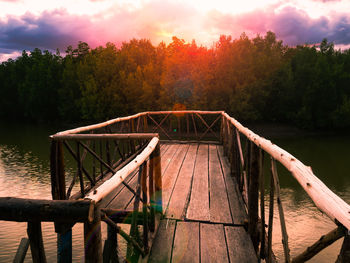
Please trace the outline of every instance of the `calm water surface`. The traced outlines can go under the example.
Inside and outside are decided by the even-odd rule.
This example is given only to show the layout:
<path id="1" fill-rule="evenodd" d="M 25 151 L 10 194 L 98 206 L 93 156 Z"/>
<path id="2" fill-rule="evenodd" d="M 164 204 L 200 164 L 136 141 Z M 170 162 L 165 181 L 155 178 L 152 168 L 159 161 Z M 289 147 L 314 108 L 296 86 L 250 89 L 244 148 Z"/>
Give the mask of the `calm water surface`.
<path id="1" fill-rule="evenodd" d="M 48 136 L 61 129 L 55 127 L 6 124 L 0 124 L 0 196 L 6 196 L 51 199 L 49 168 L 49 143 Z M 350 140 L 350 136 L 299 136 L 288 136 L 284 138 L 272 137 L 273 142 L 285 149 L 298 158 L 307 165 L 311 166 L 315 174 L 333 191 L 350 204 L 350 183 L 348 171 Z M 307 246 L 318 240 L 320 236 L 335 228 L 334 224 L 327 217 L 317 210 L 307 195 L 292 176 L 280 166 L 279 171 L 282 190 L 282 202 L 284 207 L 291 251 L 292 256 L 298 254 Z M 11 262 L 21 238 L 26 236 L 26 224 L 0 221 L 0 262 Z M 56 236 L 53 225 L 49 223 L 43 223 L 43 235 L 46 254 L 49 262 L 56 262 Z M 82 224 L 77 224 L 73 229 L 73 256 L 74 262 L 83 262 L 83 249 Z M 341 246 L 341 241 L 338 241 L 309 262 L 334 262 Z M 276 212 L 274 228 L 274 251 L 279 259 L 283 259 L 283 251 L 278 216 Z M 31 261 L 30 248 L 26 257 L 26 263 Z M 67 171 L 69 177 L 72 171 L 68 166 Z M 265 199 L 268 200 L 268 192 Z"/>

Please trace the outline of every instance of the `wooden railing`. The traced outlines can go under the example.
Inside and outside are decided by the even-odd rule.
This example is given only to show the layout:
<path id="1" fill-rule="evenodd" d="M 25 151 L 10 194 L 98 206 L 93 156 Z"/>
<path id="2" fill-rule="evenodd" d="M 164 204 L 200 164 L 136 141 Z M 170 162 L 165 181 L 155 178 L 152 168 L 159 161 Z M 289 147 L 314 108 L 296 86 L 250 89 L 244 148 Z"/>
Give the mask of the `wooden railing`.
<path id="1" fill-rule="evenodd" d="M 270 141 L 259 136 L 242 125 L 236 120 L 225 113 L 222 113 L 222 140 L 224 147 L 224 151 L 230 161 L 232 175 L 237 181 L 244 200 L 245 201 L 249 219 L 248 226 L 248 231 L 252 239 L 255 248 L 260 258 L 270 262 L 276 261 L 272 251 L 273 218 L 275 199 L 277 200 L 277 204 L 280 221 L 285 262 L 305 262 L 314 256 L 323 249 L 342 237 L 344 237 L 343 245 L 340 252 L 337 262 L 350 262 L 350 239 L 349 235 L 350 223 L 350 206 L 335 194 L 314 175 L 310 167 L 306 166 L 293 156 Z M 334 222 L 336 226 L 334 230 L 322 236 L 316 243 L 309 247 L 301 254 L 291 257 L 288 242 L 288 237 L 283 208 L 280 196 L 280 187 L 276 161 L 280 162 L 292 175 L 296 179 L 313 201 L 319 210 L 325 214 Z M 263 166 L 266 155 L 270 157 L 270 188 L 264 186 L 264 171 Z M 269 210 L 265 212 L 265 204 L 264 197 L 265 189 L 269 189 Z M 269 215 L 265 219 L 265 213 Z M 266 223 L 268 227 L 266 231 L 265 227 Z"/>
<path id="2" fill-rule="evenodd" d="M 75 200 L 83 198 L 95 204 L 93 221 L 84 223 L 85 262 L 108 262 L 117 258 L 117 232 L 128 242 L 128 248 L 127 259 L 134 259 L 140 255 L 145 257 L 149 248 L 149 240 L 156 227 L 156 214 L 162 212 L 161 194 L 160 151 L 158 133 L 129 133 L 131 132 L 140 131 L 140 122 L 134 128 L 134 118 L 129 118 L 100 124 L 58 133 L 51 136 L 51 175 L 52 195 L 54 200 Z M 72 224 L 55 223 L 55 229 L 58 234 L 58 262 L 70 262 L 72 247 Z M 111 209 L 104 209 L 102 203 L 106 203 L 114 197 L 116 191 L 122 184 L 135 195 L 133 211 L 119 211 Z M 65 185 L 66 177 L 64 169 L 64 164 L 70 156 L 76 164 L 76 169 L 69 186 Z M 108 224 L 108 238 L 102 251 L 101 228 L 101 220 Z M 138 172 L 136 189 L 131 188 L 124 180 L 129 176 Z M 131 225 L 130 234 L 125 233 L 117 224 L 131 218 L 129 222 Z M 74 194 L 70 194 L 78 178 L 79 182 L 79 191 Z M 139 224 L 143 225 L 143 236 L 140 240 L 138 228 Z M 141 203 L 142 211 L 138 211 Z M 71 145 L 75 143 L 75 150 Z"/>

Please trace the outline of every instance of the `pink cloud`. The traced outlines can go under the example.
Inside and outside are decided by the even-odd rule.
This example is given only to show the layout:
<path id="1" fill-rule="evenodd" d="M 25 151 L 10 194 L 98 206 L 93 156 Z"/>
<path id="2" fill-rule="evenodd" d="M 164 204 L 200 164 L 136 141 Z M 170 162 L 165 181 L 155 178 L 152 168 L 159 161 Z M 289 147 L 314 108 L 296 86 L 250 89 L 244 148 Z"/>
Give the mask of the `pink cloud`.
<path id="1" fill-rule="evenodd" d="M 198 43 L 210 44 L 218 40 L 221 34 L 231 35 L 235 38 L 244 32 L 253 37 L 258 33 L 263 34 L 269 30 L 275 32 L 278 38 L 291 45 L 310 43 L 318 43 L 325 37 L 337 44 L 345 45 L 350 44 L 350 20 L 348 14 L 334 14 L 331 18 L 321 17 L 316 19 L 312 18 L 304 11 L 291 7 L 284 7 L 277 12 L 273 11 L 279 6 L 269 9 L 259 10 L 239 15 L 225 14 L 216 10 L 205 14 L 188 5 L 159 0 L 145 3 L 139 7 L 127 5 L 115 5 L 109 10 L 97 15 L 74 15 L 69 13 L 64 9 L 52 11 L 46 11 L 37 16 L 30 13 L 17 17 L 11 16 L 0 22 L 0 53 L 7 54 L 23 49 L 31 50 L 37 47 L 43 49 L 55 50 L 57 48 L 64 50 L 69 45 L 74 45 L 79 41 L 85 41 L 92 47 L 110 42 L 119 43 L 135 38 L 147 38 L 157 45 L 161 40 L 171 41 L 171 37 L 175 35 L 188 41 L 195 39 Z"/>

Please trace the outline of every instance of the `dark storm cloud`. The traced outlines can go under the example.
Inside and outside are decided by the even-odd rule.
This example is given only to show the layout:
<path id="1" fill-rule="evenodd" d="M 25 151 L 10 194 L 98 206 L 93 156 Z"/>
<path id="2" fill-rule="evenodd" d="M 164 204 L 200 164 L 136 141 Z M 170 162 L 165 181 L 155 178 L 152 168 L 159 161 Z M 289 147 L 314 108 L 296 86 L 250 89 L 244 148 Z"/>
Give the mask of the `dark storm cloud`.
<path id="1" fill-rule="evenodd" d="M 52 50 L 58 48 L 62 49 L 75 42 L 83 39 L 84 27 L 81 31 L 81 25 L 89 26 L 90 23 L 87 17 L 73 16 L 68 15 L 65 10 L 57 10 L 52 12 L 44 12 L 38 17 L 28 13 L 19 17 L 8 17 L 6 21 L 0 21 L 0 53 L 6 53 L 3 51 L 16 50 L 31 50 L 37 47 L 43 49 L 50 49 Z"/>

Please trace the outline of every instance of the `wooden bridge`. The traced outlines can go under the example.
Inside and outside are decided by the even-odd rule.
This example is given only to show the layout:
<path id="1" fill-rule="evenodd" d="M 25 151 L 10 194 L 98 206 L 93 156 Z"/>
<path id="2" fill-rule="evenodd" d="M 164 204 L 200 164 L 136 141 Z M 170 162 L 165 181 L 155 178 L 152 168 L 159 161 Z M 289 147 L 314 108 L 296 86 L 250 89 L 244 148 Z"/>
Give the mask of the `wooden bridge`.
<path id="1" fill-rule="evenodd" d="M 304 262 L 343 236 L 344 240 L 337 262 L 350 262 L 350 206 L 328 189 L 313 173 L 311 169 L 282 149 L 246 128 L 222 111 L 164 111 L 140 113 L 132 116 L 115 119 L 102 123 L 57 133 L 51 136 L 51 183 L 53 200 L 32 200 L 8 197 L 0 198 L 0 220 L 6 220 L 28 222 L 28 238 L 22 238 L 14 262 L 22 262 L 30 243 L 33 262 L 46 262 L 44 246 L 41 231 L 41 221 L 55 222 L 55 230 L 58 234 L 58 262 L 72 262 L 72 226 L 80 221 L 84 223 L 85 262 L 118 262 L 122 257 L 118 253 L 117 235 L 121 235 L 128 245 L 124 260 L 131 262 L 249 262 L 277 262 L 272 250 L 273 222 L 273 209 L 278 209 L 281 227 L 285 262 Z M 287 230 L 280 195 L 280 189 L 276 161 L 280 162 L 302 186 L 318 208 L 335 223 L 335 229 L 321 236 L 319 240 L 299 255 L 290 255 Z M 65 162 L 74 162 L 76 168 L 73 175 L 67 176 L 65 170 Z M 103 242 L 101 232 L 101 222 L 107 223 L 107 239 Z M 119 224 L 130 224 L 130 231 L 126 232 Z M 265 204 L 264 193 L 269 190 L 269 203 Z M 265 174 L 266 165 L 270 166 L 271 173 Z M 265 187 L 265 181 L 270 181 L 269 185 Z"/>

